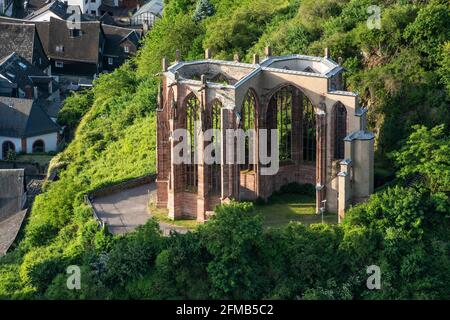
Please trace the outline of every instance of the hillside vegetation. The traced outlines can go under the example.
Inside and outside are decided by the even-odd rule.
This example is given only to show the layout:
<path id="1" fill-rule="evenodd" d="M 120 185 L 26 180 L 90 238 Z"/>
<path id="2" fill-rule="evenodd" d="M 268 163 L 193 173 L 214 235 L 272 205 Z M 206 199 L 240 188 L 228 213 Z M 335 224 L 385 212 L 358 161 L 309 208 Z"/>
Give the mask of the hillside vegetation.
<path id="1" fill-rule="evenodd" d="M 94 298 L 177 299 L 215 298 L 248 299 L 274 298 L 293 299 L 402 299 L 406 298 L 449 299 L 450 271 L 450 134 L 450 4 L 445 0 L 422 1 L 392 0 L 209 0 L 209 11 L 192 0 L 166 0 L 165 15 L 148 34 L 136 59 L 111 74 L 100 77 L 92 91 L 69 97 L 59 119 L 75 134 L 68 148 L 52 160 L 52 170 L 59 170 L 59 180 L 47 185 L 44 193 L 37 198 L 17 247 L 0 261 L 0 298 L 90 299 Z M 163 55 L 174 61 L 176 49 L 180 49 L 185 60 L 203 58 L 204 48 L 211 48 L 216 58 L 230 59 L 235 52 L 249 62 L 253 53 L 263 54 L 265 45 L 270 45 L 275 55 L 296 53 L 321 55 L 328 46 L 334 59 L 340 58 L 347 69 L 346 81 L 348 89 L 360 93 L 362 105 L 369 107 L 369 127 L 377 133 L 377 163 L 396 171 L 397 179 L 365 203 L 352 209 L 343 224 L 337 226 L 292 224 L 280 229 L 265 231 L 261 219 L 250 204 L 233 204 L 218 208 L 216 217 L 193 233 L 163 238 L 159 233 L 157 223 L 152 221 L 126 237 L 113 237 L 98 229 L 83 201 L 83 195 L 95 188 L 155 172 L 155 108 L 158 79 Z M 66 267 L 78 264 L 82 270 L 82 291 L 66 289 Z M 371 291 L 366 288 L 366 268 L 370 265 L 380 266 L 382 274 L 382 289 Z M 381 6 L 381 29 L 369 29 L 366 24 L 368 7 L 375 4 Z"/>

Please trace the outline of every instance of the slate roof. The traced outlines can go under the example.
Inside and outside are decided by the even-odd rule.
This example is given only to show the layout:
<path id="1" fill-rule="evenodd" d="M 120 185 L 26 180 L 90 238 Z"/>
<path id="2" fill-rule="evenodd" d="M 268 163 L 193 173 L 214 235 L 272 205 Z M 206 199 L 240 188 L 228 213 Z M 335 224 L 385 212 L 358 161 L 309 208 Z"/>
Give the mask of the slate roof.
<path id="1" fill-rule="evenodd" d="M 26 191 L 25 176 L 24 169 L 0 169 L 0 221 L 4 220 L 16 213 L 22 210 L 22 203 L 23 195 Z"/>
<path id="2" fill-rule="evenodd" d="M 26 20 L 30 20 L 37 17 L 38 16 L 49 11 L 53 13 L 61 19 L 66 20 L 70 15 L 67 11 L 68 6 L 64 3 L 60 1 L 56 0 L 58 1 L 53 1 L 47 4 L 46 4 L 37 10 L 25 17 Z"/>
<path id="3" fill-rule="evenodd" d="M 33 23 L 18 23 L 19 20 L 1 18 L 0 21 L 0 58 L 3 58 L 15 52 L 27 60 L 29 63 L 39 65 L 44 70 L 48 65 L 48 60 L 44 53 L 44 49 L 35 26 Z"/>
<path id="4" fill-rule="evenodd" d="M 117 24 L 112 16 L 107 12 L 105 12 L 100 18 L 99 20 L 103 23 L 103 26 L 107 25 L 116 26 L 117 26 Z"/>
<path id="5" fill-rule="evenodd" d="M 54 101 L 42 100 L 38 100 L 37 102 L 42 109 L 43 110 L 44 110 L 49 117 L 53 118 L 57 118 L 60 111 L 63 105 L 63 102 L 61 101 Z"/>
<path id="6" fill-rule="evenodd" d="M 25 59 L 14 52 L 10 55 L 4 58 L 0 62 L 0 76 L 12 83 L 25 92 L 25 87 L 28 86 L 32 87 L 36 86 L 40 87 L 44 86 L 47 91 L 49 81 L 52 81 L 52 78 L 48 76 L 38 68 L 31 64 Z"/>
<path id="7" fill-rule="evenodd" d="M 162 16 L 163 10 L 163 0 L 152 0 L 150 1 L 144 5 L 138 10 L 136 12 L 133 16 L 138 16 L 144 13 L 151 13 L 157 16 Z"/>
<path id="8" fill-rule="evenodd" d="M 104 32 L 106 39 L 104 54 L 112 56 L 124 56 L 125 59 L 127 56 L 127 54 L 123 52 L 122 47 L 121 49 L 120 44 L 127 39 L 132 42 L 138 47 L 141 36 L 140 33 L 135 30 L 131 29 L 114 26 L 106 25 L 101 25 Z"/>
<path id="9" fill-rule="evenodd" d="M 59 126 L 53 122 L 40 106 L 31 99 L 25 99 L 4 97 L 0 97 L 0 136 L 23 138 L 36 136 L 60 131 Z"/>
<path id="10" fill-rule="evenodd" d="M 46 39 L 47 45 L 46 52 L 49 57 L 54 59 L 84 62 L 97 64 L 99 60 L 99 48 L 102 44 L 104 36 L 101 27 L 101 22 L 97 21 L 87 22 L 81 22 L 80 24 L 81 36 L 73 37 L 71 36 L 67 27 L 66 21 L 51 18 L 48 27 L 49 31 L 46 35 L 50 38 Z M 58 52 L 56 49 L 57 46 L 64 46 L 63 52 Z M 39 27 L 43 30 L 47 27 L 47 25 L 44 24 Z"/>

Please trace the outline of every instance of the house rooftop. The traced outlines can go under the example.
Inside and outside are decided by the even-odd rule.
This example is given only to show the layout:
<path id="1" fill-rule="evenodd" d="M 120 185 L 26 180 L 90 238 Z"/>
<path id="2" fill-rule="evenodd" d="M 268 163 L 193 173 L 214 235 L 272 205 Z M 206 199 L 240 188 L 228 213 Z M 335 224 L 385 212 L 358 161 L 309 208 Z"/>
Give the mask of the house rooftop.
<path id="1" fill-rule="evenodd" d="M 157 16 L 161 17 L 163 13 L 163 0 L 152 0 L 147 3 L 138 9 L 134 15 L 132 16 L 137 16 L 144 13 L 151 13 Z"/>
<path id="2" fill-rule="evenodd" d="M 67 22 L 52 17 L 47 25 L 41 25 L 42 31 L 48 27 L 48 37 L 46 51 L 48 56 L 54 59 L 85 62 L 88 63 L 98 63 L 99 59 L 99 49 L 102 35 L 101 22 L 97 21 L 92 21 L 80 22 L 79 35 L 75 36 L 71 35 L 71 30 L 67 28 Z M 62 47 L 62 51 L 57 49 L 57 47 Z"/>
<path id="3" fill-rule="evenodd" d="M 120 44 L 127 39 L 134 43 L 137 47 L 141 38 L 141 33 L 133 29 L 125 28 L 116 26 L 106 25 L 101 25 L 106 38 L 105 49 L 105 55 L 119 56 L 123 55 L 123 51 L 120 46 Z"/>
<path id="4" fill-rule="evenodd" d="M 3 58 L 15 52 L 19 55 L 24 58 L 30 63 L 35 63 L 37 59 L 41 59 L 41 65 L 43 69 L 49 64 L 43 51 L 38 48 L 42 48 L 38 34 L 35 25 L 32 23 L 17 23 L 21 20 L 10 20 L 1 18 L 0 21 L 0 58 Z"/>
<path id="5" fill-rule="evenodd" d="M 23 138 L 56 132 L 60 132 L 60 127 L 49 118 L 49 117 L 37 103 L 30 99 L 26 99 L 5 97 L 0 97 L 0 136 L 19 138 Z"/>
<path id="6" fill-rule="evenodd" d="M 67 12 L 68 6 L 68 5 L 63 2 L 56 0 L 50 2 L 46 1 L 43 6 L 41 2 L 35 2 L 36 5 L 41 7 L 35 11 L 34 11 L 24 18 L 26 20 L 31 20 L 36 17 L 50 11 L 61 19 L 66 20 L 70 15 L 71 14 Z"/>
<path id="7" fill-rule="evenodd" d="M 38 68 L 31 64 L 25 59 L 14 52 L 10 55 L 0 60 L 0 77 L 6 80 L 20 89 L 25 92 L 26 85 L 31 88 L 36 86 L 41 87 L 45 86 L 47 88 L 50 81 L 53 81 L 51 77 L 46 74 Z"/>

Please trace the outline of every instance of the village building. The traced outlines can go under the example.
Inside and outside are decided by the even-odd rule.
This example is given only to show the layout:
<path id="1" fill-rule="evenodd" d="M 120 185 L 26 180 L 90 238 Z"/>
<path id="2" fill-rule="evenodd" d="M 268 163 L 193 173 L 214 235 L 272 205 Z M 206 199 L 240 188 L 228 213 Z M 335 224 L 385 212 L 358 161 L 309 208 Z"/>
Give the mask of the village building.
<path id="1" fill-rule="evenodd" d="M 8 45 L 0 48 L 0 59 L 14 52 L 32 61 L 38 61 L 37 66 L 49 74 L 75 76 L 85 76 L 91 78 L 95 75 L 105 71 L 109 72 L 123 64 L 128 58 L 136 53 L 140 44 L 142 32 L 135 29 L 108 25 L 98 21 L 82 21 L 78 24 L 68 25 L 66 21 L 51 17 L 49 21 L 35 22 L 29 22 L 25 20 L 5 18 L 0 18 L 0 24 L 9 27 L 4 29 L 0 28 L 0 39 L 4 39 Z M 20 40 L 27 41 L 28 46 L 20 45 Z M 36 36 L 33 49 L 32 35 Z M 18 33 L 17 40 L 14 40 L 14 33 Z"/>
<path id="2" fill-rule="evenodd" d="M 150 0 L 150 1 L 137 9 L 137 10 L 130 19 L 130 24 L 133 26 L 145 26 L 145 28 L 149 28 L 153 26 L 156 20 L 162 17 L 163 11 L 163 0 Z"/>
<path id="3" fill-rule="evenodd" d="M 15 53 L 25 59 L 34 66 L 45 72 L 48 72 L 49 61 L 47 58 L 41 38 L 35 25 L 32 23 L 21 22 L 23 23 L 17 23 L 18 20 L 6 18 L 0 19 L 0 59 L 4 58 L 14 53 Z"/>
<path id="4" fill-rule="evenodd" d="M 44 152 L 57 151 L 61 129 L 33 99 L 25 99 L 5 97 L 0 97 L 0 143 L 1 149 L 0 156 L 0 160 L 4 160 L 9 158 L 10 154 Z"/>
<path id="5" fill-rule="evenodd" d="M 206 221 L 216 205 L 235 199 L 239 201 L 246 200 L 266 199 L 285 184 L 294 183 L 314 185 L 316 192 L 316 211 L 337 212 L 341 221 L 349 206 L 367 199 L 373 190 L 374 135 L 366 130 L 365 123 L 366 110 L 359 105 L 358 95 L 345 90 L 342 74 L 345 70 L 330 58 L 327 51 L 324 57 L 297 55 L 278 57 L 271 56 L 270 48 L 266 48 L 266 57 L 262 62 L 256 54 L 253 63 L 241 63 L 237 55 L 234 61 L 221 61 L 212 59 L 210 50 L 206 51 L 205 60 L 188 62 L 182 61 L 178 52 L 176 64 L 168 67 L 166 59 L 163 63 L 162 86 L 160 91 L 157 116 L 157 206 L 168 209 L 170 218 L 193 217 L 201 222 Z M 245 143 L 245 160 L 243 164 L 229 163 L 225 160 L 228 153 L 225 136 L 226 129 L 256 130 L 255 144 Z M 263 162 L 258 151 L 260 144 L 258 132 L 264 129 L 277 129 L 278 141 L 265 140 L 269 151 L 272 143 L 278 143 L 279 169 L 274 175 L 261 174 L 268 164 Z M 190 151 L 197 151 L 199 162 L 184 163 L 180 164 L 174 163 L 174 150 L 180 142 L 173 138 L 175 129 L 185 129 L 198 138 L 196 142 L 189 141 Z M 221 160 L 219 164 L 206 164 L 203 157 L 205 148 L 214 142 L 203 141 L 204 130 L 212 128 L 223 130 L 217 140 Z M 195 131 L 195 122 L 200 122 L 201 132 Z"/>
<path id="6" fill-rule="evenodd" d="M 129 58 L 137 53 L 142 33 L 136 30 L 103 24 L 102 28 L 106 38 L 106 42 L 103 57 L 103 62 L 104 70 L 112 71 L 121 65 Z"/>
<path id="7" fill-rule="evenodd" d="M 72 13 L 68 11 L 68 7 L 66 3 L 56 0 L 57 1 L 45 1 L 43 5 L 41 6 L 42 3 L 35 1 L 31 3 L 37 7 L 36 9 L 30 6 L 28 2 L 24 2 L 24 9 L 30 13 L 23 18 L 30 21 L 39 22 L 50 21 L 51 18 L 62 20 L 67 20 Z"/>
<path id="8" fill-rule="evenodd" d="M 14 52 L 8 56 L 0 60 L 0 96 L 23 98 L 45 101 L 50 101 L 59 100 L 59 86 L 52 76 L 49 76 L 38 68 L 31 64 L 25 59 Z"/>

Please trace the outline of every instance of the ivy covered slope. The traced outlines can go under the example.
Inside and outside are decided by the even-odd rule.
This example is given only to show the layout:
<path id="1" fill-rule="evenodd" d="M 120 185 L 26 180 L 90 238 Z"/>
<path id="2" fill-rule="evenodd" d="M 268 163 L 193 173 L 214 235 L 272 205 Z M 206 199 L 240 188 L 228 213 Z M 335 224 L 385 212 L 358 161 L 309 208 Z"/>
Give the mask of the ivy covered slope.
<path id="1" fill-rule="evenodd" d="M 0 298 L 69 298 L 80 299 L 103 298 L 150 298 L 175 299 L 218 298 L 351 299 L 450 298 L 450 208 L 450 137 L 449 133 L 450 71 L 450 4 L 445 0 L 420 1 L 326 0 L 171 0 L 166 2 L 165 15 L 148 34 L 136 59 L 112 74 L 100 77 L 92 91 L 73 96 L 66 101 L 60 120 L 74 137 L 67 149 L 53 160 L 52 168 L 60 171 L 60 179 L 47 185 L 45 192 L 37 198 L 17 247 L 0 261 Z M 97 227 L 83 201 L 84 194 L 98 187 L 153 172 L 155 168 L 155 107 L 158 78 L 162 56 L 174 61 L 176 49 L 180 49 L 185 60 L 203 58 L 204 48 L 212 48 L 215 57 L 231 59 L 236 52 L 249 62 L 253 53 L 263 54 L 263 49 L 269 43 L 275 54 L 299 53 L 322 56 L 324 47 L 329 47 L 334 58 L 340 57 L 348 72 L 347 82 L 349 89 L 360 93 L 363 105 L 369 108 L 369 125 L 377 134 L 377 162 L 396 171 L 397 179 L 375 195 L 365 204 L 352 208 L 343 224 L 338 226 L 314 225 L 310 227 L 294 224 L 275 230 L 265 231 L 250 204 L 235 204 L 217 209 L 217 216 L 196 232 L 164 238 L 160 236 L 157 225 L 153 220 L 136 232 L 121 238 L 112 238 Z M 368 291 L 365 285 L 366 267 L 373 264 L 380 266 L 382 273 L 382 290 Z M 72 291 L 66 289 L 66 267 L 74 264 L 82 267 L 82 290 Z M 367 29 L 367 7 L 375 4 L 381 6 L 381 29 Z"/>
<path id="2" fill-rule="evenodd" d="M 97 230 L 97 226 L 83 201 L 84 194 L 96 188 L 154 172 L 155 168 L 155 135 L 152 129 L 155 124 L 154 112 L 156 97 L 155 86 L 152 80 L 143 81 L 136 79 L 135 74 L 127 65 L 112 74 L 103 76 L 95 82 L 94 89 L 90 92 L 74 95 L 67 100 L 60 117 L 62 122 L 73 128 L 79 121 L 79 117 L 84 115 L 75 133 L 75 138 L 65 151 L 51 161 L 52 170 L 59 169 L 59 180 L 46 186 L 44 193 L 36 198 L 31 215 L 26 224 L 24 236 L 17 249 L 0 262 L 0 296 L 16 293 L 20 295 L 34 293 L 36 289 L 36 281 L 45 285 L 50 281 L 53 273 L 85 253 L 89 242 L 94 240 Z"/>

